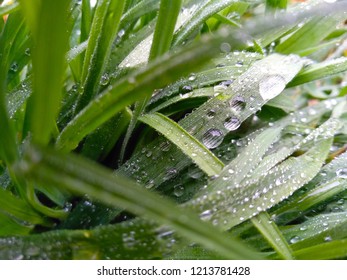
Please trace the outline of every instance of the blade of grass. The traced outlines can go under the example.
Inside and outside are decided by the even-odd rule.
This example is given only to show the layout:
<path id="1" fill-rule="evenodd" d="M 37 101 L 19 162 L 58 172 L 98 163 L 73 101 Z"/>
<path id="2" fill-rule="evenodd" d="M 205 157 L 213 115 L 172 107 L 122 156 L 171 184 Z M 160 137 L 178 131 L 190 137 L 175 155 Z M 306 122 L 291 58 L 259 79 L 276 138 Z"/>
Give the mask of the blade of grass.
<path id="1" fill-rule="evenodd" d="M 168 51 L 171 45 L 173 34 L 177 20 L 178 15 L 180 11 L 182 2 L 181 0 L 172 1 L 168 0 L 161 0 L 160 3 L 159 12 L 152 43 L 149 57 L 149 61 L 153 61 Z M 136 103 L 134 112 L 123 142 L 120 155 L 120 162 L 123 161 L 126 148 L 137 123 L 138 118 L 143 112 L 150 98 L 150 94 L 142 100 Z"/>
<path id="2" fill-rule="evenodd" d="M 162 134 L 169 140 L 173 143 L 180 149 L 209 176 L 218 175 L 223 169 L 224 165 L 212 152 L 180 126 L 176 123 L 170 119 L 159 113 L 154 113 L 141 116 L 139 120 L 149 125 L 158 131 Z"/>
<path id="3" fill-rule="evenodd" d="M 334 259 L 345 258 L 347 251 L 347 239 L 341 239 L 343 240 L 338 240 L 321 244 L 296 251 L 294 253 L 295 258 L 303 260 L 319 260 Z"/>
<path id="4" fill-rule="evenodd" d="M 187 204 L 194 208 L 199 210 L 201 214 L 208 213 L 205 218 L 216 222 L 220 228 L 228 229 L 240 223 L 273 206 L 293 194 L 299 188 L 310 181 L 319 171 L 327 156 L 333 139 L 333 134 L 338 128 L 340 123 L 335 120 L 335 122 L 331 122 L 331 126 L 319 130 L 321 133 L 312 138 L 310 142 L 303 140 L 305 144 L 315 147 L 310 149 L 305 153 L 298 157 L 291 157 L 276 166 L 254 182 L 250 179 L 246 178 L 238 187 L 231 185 L 223 191 L 218 189 L 218 182 L 211 181 L 211 187 L 207 189 L 207 192 L 188 202 Z"/>
<path id="5" fill-rule="evenodd" d="M 19 223 L 13 219 L 9 216 L 1 212 L 0 213 L 0 236 L 19 235 L 25 235 L 29 233 L 32 230 L 33 226 L 29 225 L 24 225 Z"/>
<path id="6" fill-rule="evenodd" d="M 26 222 L 33 224 L 33 225 L 38 224 L 44 225 L 45 224 L 45 220 L 36 212 L 24 201 L 19 198 L 14 196 L 10 192 L 5 190 L 0 187 L 0 197 L 1 209 L 2 213 L 4 211 L 11 215 L 11 216 Z"/>
<path id="7" fill-rule="evenodd" d="M 17 151 L 15 134 L 13 126 L 8 116 L 6 100 L 5 98 L 7 90 L 7 76 L 11 61 L 9 59 L 11 48 L 15 41 L 17 35 L 20 30 L 23 23 L 23 19 L 19 13 L 15 13 L 10 15 L 7 21 L 1 34 L 0 41 L 0 57 L 1 55 L 0 64 L 0 124 L 2 132 L 0 135 L 0 156 L 6 163 L 11 164 L 15 161 L 18 156 L 18 151 Z"/>
<path id="8" fill-rule="evenodd" d="M 272 246 L 283 259 L 289 260 L 293 259 L 293 253 L 287 242 L 283 236 L 280 230 L 274 222 L 270 218 L 269 214 L 266 212 L 261 212 L 256 216 L 251 219 L 252 223 Z"/>
<path id="9" fill-rule="evenodd" d="M 339 74 L 347 70 L 347 58 L 342 57 L 336 59 L 325 61 L 320 63 L 314 64 L 308 66 L 299 73 L 287 86 L 291 87 L 307 83 L 316 80 Z"/>
<path id="10" fill-rule="evenodd" d="M 70 1 L 66 0 L 58 1 L 49 1 L 39 0 L 32 3 L 27 1 L 21 0 L 21 7 L 31 30 L 34 42 L 34 47 L 32 50 L 32 58 L 34 71 L 33 82 L 33 93 L 30 98 L 26 116 L 25 135 L 30 131 L 32 135 L 32 140 L 37 143 L 46 144 L 49 142 L 52 132 L 55 126 L 55 119 L 59 109 L 62 90 L 62 85 L 65 68 L 65 55 L 68 45 L 68 9 Z"/>
<path id="11" fill-rule="evenodd" d="M 331 33 L 331 31 L 335 30 L 337 25 L 343 20 L 345 16 L 340 14 L 334 14 L 334 16 L 328 15 L 324 16 L 320 16 L 314 17 L 307 22 L 290 36 L 282 42 L 276 47 L 276 51 L 284 54 L 297 53 L 316 45 Z"/>
<path id="12" fill-rule="evenodd" d="M 238 241 L 226 238 L 224 234 L 215 229 L 213 226 L 201 221 L 195 214 L 184 209 L 180 209 L 170 201 L 137 185 L 125 177 L 115 176 L 109 171 L 97 164 L 72 155 L 62 155 L 55 151 L 42 150 L 36 147 L 30 147 L 26 151 L 23 161 L 17 165 L 16 170 L 18 174 L 42 183 L 58 185 L 62 188 L 80 194 L 87 194 L 100 201 L 111 206 L 122 207 L 134 213 L 142 216 L 146 216 L 162 223 L 170 226 L 182 235 L 211 249 L 216 250 L 222 255 L 227 258 L 235 258 L 240 259 L 245 258 L 252 259 L 260 257 L 244 245 Z"/>
<path id="13" fill-rule="evenodd" d="M 183 25 L 181 27 L 175 34 L 172 45 L 175 46 L 181 45 L 188 37 L 202 25 L 204 21 L 205 21 L 210 17 L 227 7 L 235 2 L 235 0 L 214 0 L 210 1 L 205 1 L 201 4 L 197 11 L 195 11 L 194 15 Z"/>
<path id="14" fill-rule="evenodd" d="M 77 145 L 85 136 L 122 109 L 124 106 L 128 105 L 141 98 L 151 95 L 154 89 L 162 87 L 182 76 L 194 70 L 207 61 L 214 55 L 216 51 L 215 47 L 219 45 L 225 38 L 210 38 L 205 38 L 205 44 L 196 44 L 187 47 L 178 52 L 161 58 L 152 62 L 144 69 L 139 69 L 136 73 L 132 73 L 120 80 L 115 84 L 109 87 L 97 97 L 67 125 L 58 138 L 56 144 L 57 148 L 65 150 L 73 150 Z M 234 44 L 243 44 L 240 41 Z"/>
<path id="15" fill-rule="evenodd" d="M 212 149 L 217 147 L 223 140 L 228 133 L 237 133 L 237 128 L 267 102 L 261 96 L 259 91 L 262 81 L 267 81 L 268 77 L 280 75 L 284 79 L 274 80 L 271 86 L 275 89 L 273 97 L 281 92 L 287 82 L 292 79 L 301 68 L 302 62 L 296 57 L 290 56 L 286 57 L 275 54 L 256 62 L 244 73 L 235 80 L 229 87 L 225 89 L 219 94 L 215 92 L 215 96 L 179 122 L 182 127 L 198 140 L 203 143 L 210 139 L 210 133 L 220 135 L 214 139 L 219 141 L 209 147 Z M 151 151 L 152 156 L 147 158 L 145 154 L 139 153 L 135 153 L 132 158 L 123 165 L 118 172 L 126 174 L 131 177 L 141 181 L 144 185 L 157 187 L 164 182 L 172 178 L 168 175 L 172 170 L 176 170 L 176 176 L 182 170 L 190 165 L 191 161 L 176 147 L 171 147 L 165 143 L 167 142 L 166 137 L 160 137 L 146 146 L 146 150 Z M 144 170 L 149 176 L 140 175 Z M 160 167 L 154 163 L 161 161 Z M 235 126 L 230 126 L 230 123 L 235 124 Z"/>
<path id="16" fill-rule="evenodd" d="M 91 33 L 89 38 L 82 70 L 82 83 L 81 94 L 79 97 L 76 107 L 76 113 L 83 109 L 96 94 L 100 86 L 100 80 L 105 69 L 111 52 L 112 45 L 118 32 L 121 16 L 124 8 L 125 0 L 102 0 L 98 2 L 91 28 Z"/>

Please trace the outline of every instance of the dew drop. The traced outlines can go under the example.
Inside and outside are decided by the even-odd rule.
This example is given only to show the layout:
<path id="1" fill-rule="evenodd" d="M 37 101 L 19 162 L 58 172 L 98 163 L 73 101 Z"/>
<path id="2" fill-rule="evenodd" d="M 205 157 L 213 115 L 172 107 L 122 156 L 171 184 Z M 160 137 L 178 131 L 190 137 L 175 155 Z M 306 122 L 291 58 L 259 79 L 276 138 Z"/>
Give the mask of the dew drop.
<path id="1" fill-rule="evenodd" d="M 216 111 L 213 109 L 209 110 L 207 113 L 207 117 L 211 119 L 212 118 L 216 115 Z"/>
<path id="2" fill-rule="evenodd" d="M 294 236 L 292 237 L 291 237 L 289 241 L 291 245 L 292 244 L 299 242 L 301 239 L 299 236 Z"/>
<path id="3" fill-rule="evenodd" d="M 332 237 L 330 236 L 326 236 L 325 238 L 324 236 L 324 241 L 327 242 L 328 242 L 332 241 Z"/>
<path id="4" fill-rule="evenodd" d="M 177 197 L 181 197 L 184 193 L 184 187 L 182 185 L 178 185 L 174 187 L 174 195 Z"/>
<path id="5" fill-rule="evenodd" d="M 165 179 L 166 180 L 168 180 L 173 178 L 176 177 L 178 172 L 177 169 L 173 168 L 169 168 L 166 170 Z"/>
<path id="6" fill-rule="evenodd" d="M 274 74 L 276 75 L 270 75 L 265 77 L 260 81 L 259 86 L 259 92 L 263 100 L 269 100 L 275 97 L 283 91 L 286 85 L 284 78 L 280 75 Z"/>
<path id="7" fill-rule="evenodd" d="M 347 168 L 340 168 L 342 169 L 338 169 L 336 172 L 337 177 L 344 179 L 347 179 Z"/>
<path id="8" fill-rule="evenodd" d="M 195 73 L 191 73 L 188 79 L 189 81 L 193 81 L 196 80 L 196 74 Z"/>
<path id="9" fill-rule="evenodd" d="M 235 65 L 237 67 L 242 67 L 243 66 L 243 62 L 241 61 L 237 61 Z"/>
<path id="10" fill-rule="evenodd" d="M 241 122 L 237 117 L 233 116 L 231 117 L 227 117 L 229 118 L 225 119 L 224 123 L 224 127 L 229 131 L 231 131 L 235 130 L 239 128 L 241 124 Z"/>
<path id="11" fill-rule="evenodd" d="M 211 210 L 207 210 L 205 211 L 200 214 L 200 218 L 203 220 L 208 220 L 210 219 L 212 215 L 212 211 Z"/>
<path id="12" fill-rule="evenodd" d="M 229 53 L 231 51 L 231 47 L 229 43 L 222 43 L 220 46 L 220 50 L 224 53 Z"/>
<path id="13" fill-rule="evenodd" d="M 17 63 L 13 63 L 10 68 L 11 71 L 13 72 L 17 72 L 18 70 L 18 64 Z"/>
<path id="14" fill-rule="evenodd" d="M 229 87 L 233 82 L 233 80 L 226 80 L 221 82 L 218 84 L 222 86 Z"/>
<path id="15" fill-rule="evenodd" d="M 186 86 L 182 86 L 180 91 L 182 92 L 180 93 L 187 93 L 192 91 L 193 90 L 192 86 L 188 85 L 184 85 Z"/>
<path id="16" fill-rule="evenodd" d="M 246 105 L 245 99 L 241 96 L 237 96 L 233 98 L 229 101 L 229 103 L 230 107 L 234 110 L 237 111 L 241 111 L 245 109 Z"/>
<path id="17" fill-rule="evenodd" d="M 210 129 L 204 134 L 202 139 L 203 143 L 207 148 L 212 149 L 213 149 L 219 146 L 222 142 L 224 138 L 224 135 L 222 131 L 221 130 L 212 128 L 213 129 Z"/>
<path id="18" fill-rule="evenodd" d="M 100 84 L 104 86 L 108 85 L 108 84 L 110 80 L 109 76 L 106 72 L 105 74 L 103 74 L 100 80 Z"/>
<path id="19" fill-rule="evenodd" d="M 30 48 L 27 48 L 25 51 L 25 55 L 28 56 L 32 55 L 31 54 L 31 52 Z"/>

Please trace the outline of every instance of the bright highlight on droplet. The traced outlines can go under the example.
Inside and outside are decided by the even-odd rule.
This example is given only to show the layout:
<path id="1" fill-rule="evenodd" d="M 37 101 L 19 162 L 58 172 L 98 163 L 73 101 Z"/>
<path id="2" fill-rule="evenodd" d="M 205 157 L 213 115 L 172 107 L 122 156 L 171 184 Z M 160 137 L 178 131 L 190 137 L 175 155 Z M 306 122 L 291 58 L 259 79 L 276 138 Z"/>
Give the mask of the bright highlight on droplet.
<path id="1" fill-rule="evenodd" d="M 274 74 L 276 75 L 272 75 L 266 76 L 260 81 L 259 86 L 259 92 L 264 101 L 269 100 L 275 97 L 283 91 L 286 85 L 284 78 L 280 75 Z"/>

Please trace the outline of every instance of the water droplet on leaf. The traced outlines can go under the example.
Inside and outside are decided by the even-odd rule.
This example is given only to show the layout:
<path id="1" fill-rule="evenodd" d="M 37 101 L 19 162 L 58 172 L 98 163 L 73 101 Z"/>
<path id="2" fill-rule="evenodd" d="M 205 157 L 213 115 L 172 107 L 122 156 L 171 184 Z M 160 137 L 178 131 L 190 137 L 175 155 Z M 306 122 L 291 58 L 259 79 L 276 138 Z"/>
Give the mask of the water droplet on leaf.
<path id="1" fill-rule="evenodd" d="M 105 74 L 103 74 L 100 80 L 100 84 L 104 86 L 108 85 L 108 84 L 110 80 L 109 76 L 106 72 Z"/>
<path id="2" fill-rule="evenodd" d="M 213 149 L 219 146 L 222 142 L 224 138 L 224 135 L 222 131 L 218 129 L 212 129 L 214 128 L 210 129 L 203 135 L 203 140 L 202 138 L 203 143 L 207 148 L 212 149 Z"/>
<path id="3" fill-rule="evenodd" d="M 269 100 L 275 97 L 283 91 L 286 85 L 286 83 L 284 79 L 281 75 L 270 75 L 265 77 L 260 81 L 259 86 L 259 92 L 263 100 Z"/>
<path id="4" fill-rule="evenodd" d="M 235 130 L 239 128 L 241 124 L 241 122 L 237 117 L 233 116 L 232 117 L 228 117 L 225 121 L 224 123 L 224 127 L 229 131 L 231 131 Z"/>
<path id="5" fill-rule="evenodd" d="M 344 179 L 347 179 L 347 168 L 340 168 L 342 169 L 338 169 L 336 172 L 337 177 Z"/>

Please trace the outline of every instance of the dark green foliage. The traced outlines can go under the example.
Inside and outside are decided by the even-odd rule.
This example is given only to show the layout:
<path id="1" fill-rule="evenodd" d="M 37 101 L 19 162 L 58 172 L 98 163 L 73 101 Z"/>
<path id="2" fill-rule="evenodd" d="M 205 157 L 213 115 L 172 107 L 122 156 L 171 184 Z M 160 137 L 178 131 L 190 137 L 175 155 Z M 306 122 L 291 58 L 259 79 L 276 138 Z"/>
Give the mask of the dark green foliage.
<path id="1" fill-rule="evenodd" d="M 347 5 L 344 0 L 331 4 L 316 0 L 293 4 L 287 1 L 187 0 L 178 1 L 156 0 L 99 0 L 94 8 L 88 0 L 31 0 L 20 0 L 0 7 L 0 230 L 0 259 L 321 259 L 346 259 L 347 169 L 347 124 L 345 26 Z"/>

